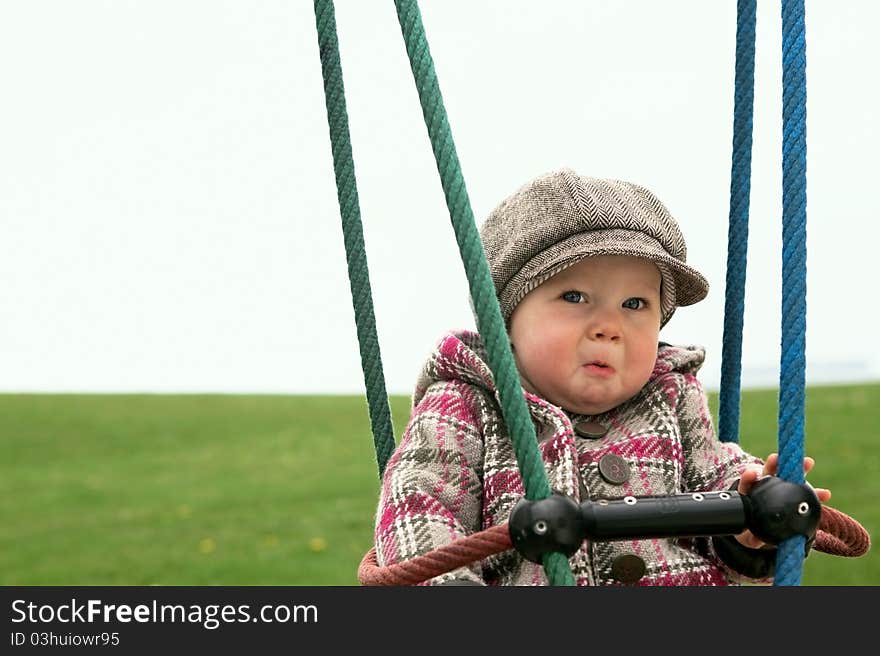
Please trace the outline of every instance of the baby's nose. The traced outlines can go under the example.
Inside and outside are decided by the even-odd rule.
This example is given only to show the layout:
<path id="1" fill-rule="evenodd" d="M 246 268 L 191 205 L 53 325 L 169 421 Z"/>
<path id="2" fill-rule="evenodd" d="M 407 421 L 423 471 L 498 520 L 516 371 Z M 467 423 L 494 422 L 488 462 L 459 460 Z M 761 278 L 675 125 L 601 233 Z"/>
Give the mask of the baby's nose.
<path id="1" fill-rule="evenodd" d="M 621 334 L 620 323 L 612 317 L 608 315 L 604 315 L 595 319 L 590 326 L 588 331 L 591 338 L 595 340 L 609 340 L 613 341 L 619 339 Z"/>

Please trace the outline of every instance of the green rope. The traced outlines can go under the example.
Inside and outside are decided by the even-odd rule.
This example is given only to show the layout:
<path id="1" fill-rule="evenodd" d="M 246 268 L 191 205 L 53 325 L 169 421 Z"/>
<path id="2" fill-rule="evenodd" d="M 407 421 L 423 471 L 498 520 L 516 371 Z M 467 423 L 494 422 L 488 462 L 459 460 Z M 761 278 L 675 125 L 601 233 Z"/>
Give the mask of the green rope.
<path id="1" fill-rule="evenodd" d="M 535 432 L 522 390 L 520 379 L 512 354 L 506 330 L 467 193 L 417 2 L 413 0 L 395 0 L 398 16 L 447 204 L 467 277 L 477 317 L 477 325 L 486 347 L 488 363 L 493 373 L 500 397 L 502 413 L 512 439 L 527 498 L 533 500 L 546 498 L 551 492 L 539 451 Z M 575 585 L 568 561 L 562 553 L 545 554 L 543 563 L 551 585 Z"/>
<path id="2" fill-rule="evenodd" d="M 356 326 L 380 479 L 388 460 L 395 447 L 394 433 L 379 348 L 354 168 L 337 35 L 333 0 L 314 0 L 314 6 L 335 175 Z"/>

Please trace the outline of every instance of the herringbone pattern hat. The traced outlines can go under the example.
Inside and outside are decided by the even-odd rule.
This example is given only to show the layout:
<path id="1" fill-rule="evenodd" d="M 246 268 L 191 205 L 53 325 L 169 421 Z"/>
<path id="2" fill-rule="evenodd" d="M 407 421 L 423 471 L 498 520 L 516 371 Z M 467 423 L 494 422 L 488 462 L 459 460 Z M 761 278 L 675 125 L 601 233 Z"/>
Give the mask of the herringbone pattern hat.
<path id="1" fill-rule="evenodd" d="M 661 325 L 669 321 L 676 307 L 694 304 L 703 299 L 708 291 L 708 282 L 700 273 L 686 264 L 686 245 L 678 225 L 663 204 L 647 189 L 628 182 L 579 176 L 573 170 L 565 168 L 539 177 L 526 184 L 496 207 L 481 227 L 481 237 L 504 318 L 508 320 L 517 304 L 533 289 L 552 276 L 586 257 L 602 255 L 624 255 L 648 259 L 656 263 L 661 272 Z"/>

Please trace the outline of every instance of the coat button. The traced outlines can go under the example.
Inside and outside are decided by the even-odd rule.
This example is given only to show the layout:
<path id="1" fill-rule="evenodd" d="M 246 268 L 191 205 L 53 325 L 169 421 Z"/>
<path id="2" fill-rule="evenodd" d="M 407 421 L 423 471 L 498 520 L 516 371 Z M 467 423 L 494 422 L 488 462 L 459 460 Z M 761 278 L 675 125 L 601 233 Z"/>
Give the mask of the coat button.
<path id="1" fill-rule="evenodd" d="M 609 429 L 597 422 L 584 420 L 575 424 L 574 429 L 578 436 L 588 439 L 597 439 L 603 437 Z"/>
<path id="2" fill-rule="evenodd" d="M 612 564 L 611 571 L 613 578 L 619 582 L 628 584 L 637 582 L 643 577 L 646 571 L 646 565 L 642 558 L 634 554 L 624 554 L 615 558 Z"/>
<path id="3" fill-rule="evenodd" d="M 620 485 L 626 482 L 630 476 L 630 469 L 627 463 L 620 455 L 609 453 L 602 456 L 598 463 L 599 472 L 603 479 L 607 482 L 614 485 Z"/>

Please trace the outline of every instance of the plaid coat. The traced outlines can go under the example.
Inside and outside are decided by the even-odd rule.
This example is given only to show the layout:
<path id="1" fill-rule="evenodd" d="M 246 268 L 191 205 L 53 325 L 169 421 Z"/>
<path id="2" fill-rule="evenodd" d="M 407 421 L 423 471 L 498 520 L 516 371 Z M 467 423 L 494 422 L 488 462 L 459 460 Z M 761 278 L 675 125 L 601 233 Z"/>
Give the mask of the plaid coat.
<path id="1" fill-rule="evenodd" d="M 414 394 L 411 418 L 400 443 L 388 463 L 383 479 L 376 521 L 375 544 L 380 566 L 413 558 L 460 537 L 506 522 L 512 508 L 525 493 L 512 444 L 501 415 L 499 401 L 480 336 L 463 330 L 443 337 L 420 373 Z M 715 436 L 703 389 L 694 375 L 705 360 L 703 349 L 660 344 L 652 376 L 638 395 L 608 412 L 594 416 L 571 415 L 538 396 L 525 392 L 551 488 L 577 500 L 657 495 L 729 489 L 749 463 L 761 463 L 734 444 L 719 442 Z M 720 561 L 709 538 L 585 542 L 569 560 L 578 585 L 618 585 L 611 571 L 616 558 L 632 553 L 647 565 L 638 585 L 724 585 L 745 579 Z M 547 585 L 543 569 L 511 550 L 428 581 L 431 586 L 456 578 L 494 585 Z M 612 485 L 599 473 L 599 459 L 610 452 L 622 457 L 631 469 L 629 479 L 621 485 Z M 585 439 L 574 434 L 573 425 L 588 418 L 609 428 L 600 439 Z"/>

